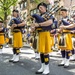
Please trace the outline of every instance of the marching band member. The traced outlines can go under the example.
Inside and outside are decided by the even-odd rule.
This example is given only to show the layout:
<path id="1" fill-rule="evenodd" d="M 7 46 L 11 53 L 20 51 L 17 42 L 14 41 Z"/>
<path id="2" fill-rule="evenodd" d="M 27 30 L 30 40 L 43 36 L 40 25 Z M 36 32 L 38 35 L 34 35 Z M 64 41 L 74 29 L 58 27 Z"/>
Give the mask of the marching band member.
<path id="1" fill-rule="evenodd" d="M 8 61 L 10 62 L 14 62 L 15 63 L 19 61 L 19 57 L 20 49 L 22 46 L 22 34 L 21 29 L 25 26 L 25 22 L 22 22 L 19 16 L 19 11 L 17 10 L 13 10 L 13 18 L 11 20 L 9 25 L 11 26 L 11 30 L 13 31 L 13 58 Z"/>
<path id="2" fill-rule="evenodd" d="M 40 57 L 40 54 L 38 52 L 38 37 L 37 33 L 33 32 L 31 32 L 31 36 L 30 41 L 31 46 L 34 50 L 35 54 L 35 58 L 37 61 Z"/>
<path id="3" fill-rule="evenodd" d="M 64 66 L 64 68 L 70 67 L 69 66 L 69 60 L 71 52 L 70 54 L 70 52 L 72 49 L 72 41 L 71 37 L 72 39 L 71 34 L 70 32 L 69 34 L 70 30 L 66 29 L 68 30 L 62 30 L 62 32 L 63 33 L 59 34 L 59 49 L 61 49 L 62 61 L 58 66 Z M 61 14 L 62 16 L 61 23 L 66 26 L 67 25 L 68 26 L 69 25 L 68 21 L 69 17 L 68 19 L 67 9 L 61 9 Z"/>
<path id="4" fill-rule="evenodd" d="M 4 31 L 3 23 L 4 22 L 0 21 L 0 54 L 2 54 L 2 50 L 3 46 L 5 43 Z"/>
<path id="5" fill-rule="evenodd" d="M 7 28 L 5 28 L 5 38 L 6 48 L 10 47 L 9 46 L 9 37 L 8 33 L 9 29 Z"/>
<path id="6" fill-rule="evenodd" d="M 72 41 L 73 47 L 72 52 L 72 56 L 70 56 L 70 60 L 73 61 L 75 60 L 75 26 L 71 32 L 72 32 Z M 75 23 L 75 15 L 74 13 L 72 17 L 73 19 L 73 23 Z"/>
<path id="7" fill-rule="evenodd" d="M 41 64 L 41 68 L 35 73 L 38 74 L 48 75 L 50 71 L 49 70 L 49 54 L 51 51 L 51 41 L 50 43 L 51 39 L 50 34 L 51 26 L 53 23 L 53 16 L 51 15 L 50 17 L 50 13 L 47 12 L 47 5 L 46 4 L 42 2 L 43 3 L 38 4 L 37 8 L 38 8 L 41 14 L 41 17 L 46 16 L 44 15 L 48 16 L 47 19 L 42 22 L 38 23 L 33 23 L 32 26 L 35 27 L 32 29 L 35 29 L 36 26 L 37 27 L 42 29 L 37 32 L 39 32 L 38 35 L 39 37 L 38 46 L 39 44 L 38 49 L 39 54 L 40 52 Z"/>
<path id="8" fill-rule="evenodd" d="M 51 36 L 52 44 L 52 50 L 56 50 L 53 48 L 56 48 L 56 41 L 57 37 L 56 34 L 55 36 L 58 23 L 57 20 L 54 20 L 54 21 L 51 28 L 52 28 L 50 32 L 51 32 Z"/>
<path id="9" fill-rule="evenodd" d="M 31 37 L 30 41 L 33 49 L 34 49 L 35 54 L 35 58 L 37 61 L 40 57 L 40 55 L 38 51 L 38 41 L 39 39 L 37 30 L 35 28 L 35 32 L 34 30 L 31 30 Z M 32 23 L 35 23 L 36 22 L 35 19 L 31 17 Z M 39 16 L 37 14 L 33 14 L 38 18 L 38 20 L 41 20 L 37 17 Z M 31 29 L 32 29 L 32 28 L 31 27 Z M 38 27 L 38 29 L 39 29 L 39 28 Z"/>
<path id="10" fill-rule="evenodd" d="M 75 61 L 75 32 L 75 28 L 73 28 L 74 30 L 71 31 L 72 35 L 72 43 L 73 49 L 71 51 L 72 55 L 70 56 L 70 60 L 73 61 Z"/>
<path id="11" fill-rule="evenodd" d="M 70 26 L 63 26 L 65 25 L 60 26 L 60 29 L 64 29 L 75 28 L 75 23 L 72 24 L 68 25 Z M 73 53 L 72 60 L 75 60 L 75 58 L 74 54 L 75 54 L 74 50 L 72 50 L 72 55 Z M 75 36 L 75 30 L 73 31 L 72 31 L 74 38 Z M 74 16 L 73 15 L 73 17 L 74 17 Z"/>

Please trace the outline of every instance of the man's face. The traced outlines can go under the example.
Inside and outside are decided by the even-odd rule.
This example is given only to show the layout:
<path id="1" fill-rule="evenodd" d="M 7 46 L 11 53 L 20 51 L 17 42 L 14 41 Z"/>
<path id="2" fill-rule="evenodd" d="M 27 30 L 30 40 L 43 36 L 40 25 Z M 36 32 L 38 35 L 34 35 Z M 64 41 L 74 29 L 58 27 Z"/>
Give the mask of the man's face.
<path id="1" fill-rule="evenodd" d="M 66 17 L 67 15 L 67 11 L 62 11 L 59 13 L 63 16 L 61 17 Z"/>
<path id="2" fill-rule="evenodd" d="M 2 25 L 1 21 L 0 24 L 1 25 Z"/>
<path id="3" fill-rule="evenodd" d="M 18 16 L 18 13 L 17 12 L 13 12 L 13 16 L 16 17 Z"/>
<path id="4" fill-rule="evenodd" d="M 39 8 L 40 13 L 45 13 L 46 12 L 46 8 L 45 7 L 40 5 Z"/>

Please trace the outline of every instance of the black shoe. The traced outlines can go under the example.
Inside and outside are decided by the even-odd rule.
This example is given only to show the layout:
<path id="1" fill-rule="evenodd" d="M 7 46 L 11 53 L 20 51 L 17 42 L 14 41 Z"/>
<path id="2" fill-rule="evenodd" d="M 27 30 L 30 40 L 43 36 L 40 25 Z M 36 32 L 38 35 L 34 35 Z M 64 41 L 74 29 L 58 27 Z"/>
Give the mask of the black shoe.
<path id="1" fill-rule="evenodd" d="M 41 58 L 35 58 L 35 60 L 39 60 Z"/>
<path id="2" fill-rule="evenodd" d="M 9 60 L 9 62 L 13 62 L 13 60 Z"/>
<path id="3" fill-rule="evenodd" d="M 35 72 L 35 74 L 42 74 L 44 72 L 37 72 L 39 71 Z"/>
<path id="4" fill-rule="evenodd" d="M 69 66 L 64 65 L 64 68 L 68 68 Z"/>
<path id="5" fill-rule="evenodd" d="M 49 73 L 47 74 L 41 74 L 44 75 L 49 75 Z"/>
<path id="6" fill-rule="evenodd" d="M 18 63 L 20 61 L 13 61 L 13 63 Z"/>
<path id="7" fill-rule="evenodd" d="M 64 64 L 58 64 L 58 66 L 64 66 Z"/>

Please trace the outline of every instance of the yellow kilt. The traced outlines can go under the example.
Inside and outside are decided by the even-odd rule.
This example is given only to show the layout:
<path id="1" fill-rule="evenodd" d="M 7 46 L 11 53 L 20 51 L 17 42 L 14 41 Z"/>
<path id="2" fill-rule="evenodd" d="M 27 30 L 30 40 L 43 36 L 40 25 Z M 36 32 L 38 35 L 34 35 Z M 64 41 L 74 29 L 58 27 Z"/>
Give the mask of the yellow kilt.
<path id="1" fill-rule="evenodd" d="M 0 33 L 0 45 L 1 45 L 5 44 L 4 33 Z"/>
<path id="2" fill-rule="evenodd" d="M 54 35 L 51 34 L 51 47 L 54 46 Z"/>
<path id="3" fill-rule="evenodd" d="M 14 32 L 13 35 L 13 47 L 16 48 L 21 48 L 22 46 L 22 33 L 20 32 Z"/>
<path id="4" fill-rule="evenodd" d="M 39 32 L 38 36 L 39 36 L 38 44 L 39 42 L 38 48 L 38 52 L 43 53 L 48 53 L 52 52 L 51 49 L 51 41 L 50 32 L 48 31 L 44 32 Z"/>
<path id="5" fill-rule="evenodd" d="M 64 50 L 68 50 L 66 51 L 71 50 L 72 50 L 72 36 L 69 32 L 68 34 L 64 34 L 65 36 L 65 42 L 66 46 L 65 47 L 63 46 L 58 46 L 59 49 Z M 59 41 L 60 39 L 60 33 L 58 39 Z"/>

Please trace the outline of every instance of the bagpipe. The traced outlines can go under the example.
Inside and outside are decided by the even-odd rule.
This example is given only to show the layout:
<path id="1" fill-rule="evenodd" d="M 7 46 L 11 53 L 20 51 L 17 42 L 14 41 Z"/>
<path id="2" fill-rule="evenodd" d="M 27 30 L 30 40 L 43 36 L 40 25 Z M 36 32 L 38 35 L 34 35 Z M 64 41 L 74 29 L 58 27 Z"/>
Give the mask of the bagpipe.
<path id="1" fill-rule="evenodd" d="M 66 20 L 68 21 L 62 20 L 63 25 L 67 26 L 71 24 L 69 20 L 70 19 Z M 69 28 L 66 30 L 75 30 L 75 26 L 74 28 Z"/>
<path id="2" fill-rule="evenodd" d="M 35 14 L 31 15 L 31 19 L 33 19 L 34 20 L 35 18 L 35 22 L 39 23 L 43 22 L 47 20 L 54 14 L 60 10 L 63 6 L 59 7 L 58 6 L 56 7 L 51 10 L 50 9 L 50 13 L 49 10 L 47 15 L 46 13 L 43 17 L 37 14 Z"/>
<path id="3" fill-rule="evenodd" d="M 21 22 L 21 21 L 14 17 L 11 19 L 11 20 L 9 25 L 12 26 L 14 24 L 20 24 Z"/>
<path id="4" fill-rule="evenodd" d="M 46 11 L 48 11 L 48 13 L 47 13 L 43 16 L 41 16 L 37 14 L 35 14 L 31 15 L 31 20 L 35 20 L 36 23 L 41 23 L 45 21 L 46 21 L 56 13 L 61 9 L 63 8 L 63 6 L 59 6 L 58 2 L 56 2 L 56 3 L 53 7 Z M 55 18 L 53 18 L 53 22 L 56 26 L 57 25 L 57 21 L 56 23 Z M 57 28 L 57 26 L 54 27 Z M 50 11 L 49 12 L 49 10 L 50 10 Z"/>
<path id="5" fill-rule="evenodd" d="M 22 23 L 21 19 L 20 19 L 13 17 L 10 22 L 9 25 L 12 26 L 13 24 L 17 24 L 17 25 L 21 23 Z M 12 29 L 20 29 L 20 30 L 23 34 L 23 28 L 26 26 L 19 26 L 21 27 L 16 27 Z"/>

